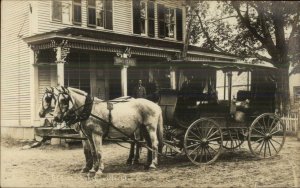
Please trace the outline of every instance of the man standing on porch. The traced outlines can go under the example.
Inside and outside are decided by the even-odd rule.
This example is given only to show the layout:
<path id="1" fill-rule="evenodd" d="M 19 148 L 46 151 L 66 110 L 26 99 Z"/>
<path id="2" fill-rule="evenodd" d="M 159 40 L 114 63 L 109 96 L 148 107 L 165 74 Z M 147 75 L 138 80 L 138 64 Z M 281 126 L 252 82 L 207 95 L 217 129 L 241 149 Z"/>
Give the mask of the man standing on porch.
<path id="1" fill-rule="evenodd" d="M 142 86 L 142 80 L 139 80 L 138 83 L 139 84 L 135 87 L 134 92 L 134 97 L 137 98 L 145 98 L 146 96 L 146 90 L 144 86 Z"/>

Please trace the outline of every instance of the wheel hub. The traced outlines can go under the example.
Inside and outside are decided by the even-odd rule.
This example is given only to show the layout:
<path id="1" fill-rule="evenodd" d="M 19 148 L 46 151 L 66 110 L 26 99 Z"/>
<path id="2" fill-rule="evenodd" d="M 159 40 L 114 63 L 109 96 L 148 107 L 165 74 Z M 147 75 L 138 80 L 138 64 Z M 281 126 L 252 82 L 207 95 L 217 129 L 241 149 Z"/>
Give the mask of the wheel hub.
<path id="1" fill-rule="evenodd" d="M 265 138 L 265 140 L 270 140 L 272 137 L 273 136 L 269 133 L 266 133 Z"/>
<path id="2" fill-rule="evenodd" d="M 207 146 L 209 143 L 209 141 L 205 138 L 204 137 L 201 141 L 202 146 Z"/>

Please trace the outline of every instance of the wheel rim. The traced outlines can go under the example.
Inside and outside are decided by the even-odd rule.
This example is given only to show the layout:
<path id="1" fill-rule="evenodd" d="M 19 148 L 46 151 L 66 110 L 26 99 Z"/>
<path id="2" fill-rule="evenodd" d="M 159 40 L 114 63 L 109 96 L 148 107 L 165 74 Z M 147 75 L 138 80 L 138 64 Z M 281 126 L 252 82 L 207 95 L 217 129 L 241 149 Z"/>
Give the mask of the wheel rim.
<path id="1" fill-rule="evenodd" d="M 220 128 L 218 124 L 214 121 L 210 119 L 204 118 L 197 120 L 190 125 L 186 132 L 184 139 L 184 149 L 187 156 L 191 162 L 197 165 L 204 164 L 209 164 L 213 162 L 217 159 L 221 152 L 222 148 L 223 136 Z"/>
<path id="2" fill-rule="evenodd" d="M 279 117 L 273 114 L 266 113 L 261 115 L 254 120 L 250 127 L 249 133 L 248 140 L 249 147 L 253 155 L 254 155 L 261 158 L 269 158 L 274 156 L 278 154 L 282 148 L 284 144 L 286 135 L 286 129 L 285 124 L 281 121 Z"/>

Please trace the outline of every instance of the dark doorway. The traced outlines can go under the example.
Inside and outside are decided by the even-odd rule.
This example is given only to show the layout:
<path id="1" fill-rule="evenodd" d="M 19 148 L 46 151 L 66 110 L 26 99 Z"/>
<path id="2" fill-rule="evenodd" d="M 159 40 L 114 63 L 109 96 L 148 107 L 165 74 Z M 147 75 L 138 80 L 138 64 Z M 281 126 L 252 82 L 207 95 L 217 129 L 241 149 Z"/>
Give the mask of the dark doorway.
<path id="1" fill-rule="evenodd" d="M 84 91 L 88 93 L 90 93 L 91 92 L 90 87 L 90 62 L 89 55 L 85 53 L 78 53 L 74 52 L 76 53 L 70 53 L 68 57 L 68 63 L 65 64 L 65 78 L 64 82 L 65 86 L 70 87 L 76 88 Z"/>
<path id="2" fill-rule="evenodd" d="M 109 99 L 113 99 L 121 96 L 122 95 L 121 90 L 121 71 L 120 67 L 110 67 L 108 71 L 109 71 Z"/>

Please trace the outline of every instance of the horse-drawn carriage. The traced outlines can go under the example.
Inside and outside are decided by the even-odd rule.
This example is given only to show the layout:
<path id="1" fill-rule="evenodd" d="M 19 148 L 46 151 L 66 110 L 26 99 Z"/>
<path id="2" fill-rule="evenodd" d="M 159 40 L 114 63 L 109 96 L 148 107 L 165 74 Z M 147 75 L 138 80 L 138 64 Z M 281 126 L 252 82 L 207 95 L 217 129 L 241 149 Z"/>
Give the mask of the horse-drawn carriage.
<path id="1" fill-rule="evenodd" d="M 96 159 L 100 156 L 100 160 L 94 160 L 94 171 L 98 170 L 101 157 L 100 150 L 102 137 L 117 132 L 128 142 L 141 145 L 141 141 L 132 136 L 140 126 L 136 122 L 142 125 L 149 125 L 144 130 L 148 129 L 148 142 L 146 148 L 152 152 L 161 151 L 161 155 L 169 157 L 183 152 L 193 164 L 209 164 L 215 161 L 224 149 L 235 149 L 239 147 L 246 141 L 252 154 L 258 157 L 265 158 L 272 157 L 279 153 L 284 143 L 286 130 L 284 123 L 274 114 L 275 86 L 268 72 L 275 72 L 275 68 L 259 65 L 250 65 L 241 63 L 227 64 L 215 64 L 199 63 L 195 64 L 186 62 L 176 62 L 177 70 L 180 70 L 181 66 L 190 66 L 198 79 L 198 83 L 202 86 L 185 93 L 181 90 L 161 89 L 158 104 L 162 110 L 154 103 L 148 104 L 147 100 L 129 99 L 128 105 L 123 105 L 124 100 L 116 101 L 113 108 L 110 101 L 92 99 L 86 93 L 76 89 L 57 89 L 58 95 L 54 90 L 46 92 L 43 98 L 42 114 L 48 113 L 51 106 L 51 99 L 56 99 L 56 118 L 61 121 L 80 122 L 81 130 L 90 143 L 91 155 Z M 232 99 L 232 71 L 240 73 L 244 71 L 252 71 L 251 78 L 251 87 L 247 86 L 248 90 L 238 90 L 236 98 Z M 216 88 L 216 70 L 222 70 L 229 82 L 224 82 L 224 100 L 218 99 Z M 160 124 L 163 125 L 164 132 L 162 144 L 154 147 L 153 143 L 158 143 L 155 133 L 160 132 Z M 226 87 L 228 90 L 226 99 L 225 94 Z M 151 163 L 155 164 L 156 157 Z M 197 81 L 192 84 L 197 86 Z M 151 159 L 149 153 L 147 159 Z M 99 139 L 97 134 L 102 135 Z M 91 170 L 91 166 L 86 168 Z M 131 112 L 132 116 L 128 117 Z M 140 101 L 131 103 L 133 101 Z"/>
<path id="2" fill-rule="evenodd" d="M 285 125 L 275 113 L 275 85 L 272 75 L 277 70 L 267 66 L 259 65 L 233 64 L 229 65 L 217 65 L 197 64 L 198 70 L 204 70 L 205 78 L 210 83 L 205 83 L 203 88 L 198 89 L 198 93 L 192 92 L 182 92 L 179 90 L 165 90 L 161 92 L 159 103 L 163 112 L 164 126 L 164 144 L 163 153 L 167 156 L 175 156 L 179 153 L 183 153 L 189 158 L 191 162 L 197 165 L 205 163 L 209 164 L 215 161 L 224 149 L 232 150 L 240 147 L 246 140 L 252 154 L 261 158 L 267 158 L 275 156 L 281 149 L 284 143 L 286 130 Z M 236 98 L 232 95 L 232 71 L 240 73 L 244 71 L 248 71 L 252 72 L 252 87 L 248 86 L 248 90 L 241 90 L 237 91 Z M 228 95 L 227 100 L 218 100 L 216 97 L 215 83 L 208 79 L 217 70 L 222 70 L 225 75 L 227 74 L 228 84 L 223 87 L 225 96 L 225 88 L 228 88 Z M 204 80 L 198 80 L 200 85 Z M 207 84 L 213 85 L 211 87 L 207 87 Z M 211 88 L 207 90 L 204 93 L 205 88 Z M 192 67 L 195 72 L 201 72 L 196 70 Z"/>

